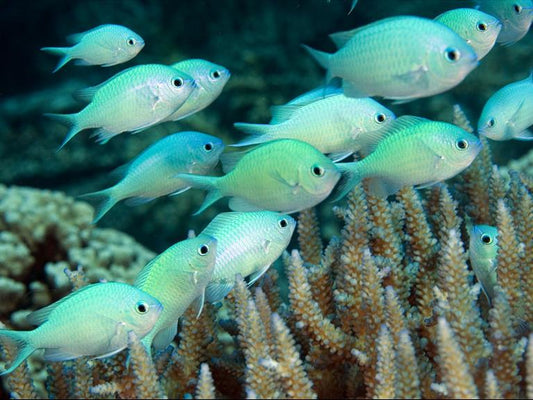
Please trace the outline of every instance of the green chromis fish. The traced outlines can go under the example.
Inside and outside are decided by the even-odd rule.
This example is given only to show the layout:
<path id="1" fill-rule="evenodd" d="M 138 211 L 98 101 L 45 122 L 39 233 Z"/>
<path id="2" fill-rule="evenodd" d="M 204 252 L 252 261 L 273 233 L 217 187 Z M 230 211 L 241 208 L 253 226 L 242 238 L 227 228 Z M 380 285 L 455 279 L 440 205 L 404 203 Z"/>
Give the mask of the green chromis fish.
<path id="1" fill-rule="evenodd" d="M 225 176 L 215 177 L 181 174 L 177 175 L 191 186 L 209 191 L 202 205 L 196 214 L 200 213 L 220 198 L 230 195 L 229 207 L 234 211 L 250 211 L 267 210 L 288 213 L 296 212 L 316 205 L 328 196 L 340 177 L 340 173 L 331 160 L 307 143 L 291 139 L 282 139 L 266 143 L 246 152 L 240 153 L 226 153 L 221 156 Z"/>
<path id="2" fill-rule="evenodd" d="M 210 279 L 215 265 L 216 245 L 216 239 L 200 233 L 196 238 L 183 240 L 170 247 L 147 264 L 138 274 L 134 286 L 157 298 L 163 306 L 163 311 L 152 330 L 141 340 L 150 355 L 152 346 L 157 350 L 165 349 L 176 335 L 178 319 L 195 299 L 199 316 L 204 302 L 205 287 Z"/>
<path id="3" fill-rule="evenodd" d="M 494 288 L 497 283 L 497 255 L 498 251 L 497 228 L 486 225 L 474 225 L 469 228 L 469 234 L 470 238 L 469 245 L 469 256 L 471 266 L 490 304 L 494 296 Z"/>
<path id="4" fill-rule="evenodd" d="M 502 27 L 501 22 L 496 18 L 479 10 L 471 8 L 459 8 L 444 12 L 435 18 L 435 20 L 447 26 L 460 36 L 473 48 L 476 54 L 479 61 L 493 48 Z"/>
<path id="5" fill-rule="evenodd" d="M 506 45 L 513 44 L 524 37 L 528 32 L 532 22 L 533 16 L 533 0 L 476 0 L 479 9 L 499 19 L 502 23 L 502 28 L 496 42 Z"/>
<path id="6" fill-rule="evenodd" d="M 94 223 L 101 219 L 116 203 L 124 199 L 132 199 L 134 204 L 142 204 L 167 194 L 176 195 L 190 189 L 187 184 L 175 176 L 179 173 L 206 174 L 215 167 L 224 148 L 222 140 L 213 136 L 193 131 L 183 131 L 165 137 L 150 146 L 129 163 L 118 169 L 123 175 L 122 179 L 112 187 L 99 191 L 80 196 L 91 199 L 102 200 L 95 213 Z"/>
<path id="7" fill-rule="evenodd" d="M 170 65 L 174 68 L 187 74 L 193 78 L 196 84 L 195 88 L 185 103 L 176 111 L 165 119 L 165 121 L 176 121 L 182 119 L 203 109 L 210 105 L 220 94 L 231 75 L 228 69 L 224 67 L 202 59 L 190 59 Z"/>
<path id="8" fill-rule="evenodd" d="M 395 115 L 389 110 L 371 98 L 356 98 L 346 97 L 339 88 L 337 93 L 324 96 L 322 87 L 313 91 L 316 96 L 313 100 L 310 96 L 304 97 L 309 100 L 304 103 L 301 97 L 286 105 L 271 107 L 273 117 L 269 124 L 234 123 L 236 128 L 252 135 L 233 146 L 243 146 L 262 143 L 280 138 L 296 139 L 309 143 L 322 153 L 327 154 L 334 161 L 338 161 L 379 141 L 381 129 L 395 119 Z"/>
<path id="9" fill-rule="evenodd" d="M 478 129 L 479 133 L 491 139 L 500 141 L 512 139 L 527 140 L 533 140 L 533 133 L 527 128 L 533 125 L 533 72 L 526 79 L 509 84 L 500 89 L 491 96 L 483 108 L 478 124 Z"/>
<path id="10" fill-rule="evenodd" d="M 100 85 L 80 91 L 77 95 L 91 100 L 87 106 L 77 113 L 73 114 L 44 114 L 67 125 L 70 129 L 59 150 L 80 131 L 91 128 L 98 128 L 94 135 L 101 144 L 105 143 L 113 137 L 125 131 L 138 132 L 158 123 L 177 110 L 184 103 L 195 88 L 194 78 L 171 67 L 157 64 L 147 64 L 129 68 L 116 75 Z"/>
<path id="11" fill-rule="evenodd" d="M 344 94 L 350 97 L 380 96 L 385 98 L 405 101 L 437 94 L 452 88 L 461 82 L 471 70 L 477 66 L 478 62 L 475 52 L 460 36 L 444 25 L 429 19 L 411 16 L 398 16 L 381 20 L 351 31 L 329 35 L 340 50 L 332 54 L 323 52 L 304 46 L 322 67 L 327 69 L 327 82 L 336 77 L 342 79 Z"/>
<path id="12" fill-rule="evenodd" d="M 71 60 L 75 59 L 78 65 L 101 65 L 105 67 L 111 66 L 126 62 L 133 58 L 141 51 L 145 44 L 141 36 L 140 36 L 128 28 L 120 25 L 104 24 L 85 32 L 71 35 L 66 39 L 74 46 L 70 47 L 43 47 L 41 50 L 62 56 L 59 62 L 53 72 L 56 72 Z"/>
<path id="13" fill-rule="evenodd" d="M 369 155 L 360 161 L 348 163 L 340 163 L 336 166 L 342 171 L 343 177 L 336 190 L 335 200 L 342 198 L 358 183 L 365 178 L 369 178 L 369 189 L 376 196 L 385 197 L 395 193 L 404 186 L 412 186 L 425 187 L 447 179 L 454 176 L 470 165 L 481 149 L 481 142 L 477 137 L 454 125 L 411 116 L 402 116 L 395 121 L 375 148 Z"/>
<path id="14" fill-rule="evenodd" d="M 39 325 L 36 329 L 29 331 L 0 330 L 0 342 L 11 342 L 16 348 L 17 354 L 8 369 L 0 373 L 2 375 L 10 373 L 35 351 L 44 348 L 44 359 L 51 361 L 61 361 L 73 359 L 83 356 L 91 356 L 100 358 L 112 355 L 127 347 L 129 331 L 133 331 L 139 338 L 143 337 L 153 328 L 163 309 L 161 303 L 154 297 L 128 284 L 116 282 L 108 282 L 88 285 L 68 295 L 55 303 L 29 314 L 27 319 L 30 324 Z"/>
<path id="15" fill-rule="evenodd" d="M 213 302 L 222 300 L 233 288 L 235 281 L 235 277 L 238 273 L 244 278 L 249 277 L 249 285 L 251 285 L 265 273 L 273 262 L 278 259 L 289 243 L 297 222 L 291 216 L 268 211 L 258 211 L 256 212 L 229 212 L 218 214 L 201 233 L 217 238 L 217 251 L 214 271 L 211 279 L 206 288 L 206 301 Z"/>

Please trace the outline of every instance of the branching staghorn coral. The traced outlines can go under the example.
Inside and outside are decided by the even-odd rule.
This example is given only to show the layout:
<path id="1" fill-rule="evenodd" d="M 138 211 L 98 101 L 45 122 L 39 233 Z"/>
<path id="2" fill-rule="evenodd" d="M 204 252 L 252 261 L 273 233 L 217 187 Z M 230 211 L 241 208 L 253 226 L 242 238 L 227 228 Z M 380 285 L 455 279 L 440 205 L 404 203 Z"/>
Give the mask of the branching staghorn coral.
<path id="1" fill-rule="evenodd" d="M 192 309 L 183 316 L 178 337 L 170 349 L 156 356 L 147 376 L 127 365 L 128 350 L 107 359 L 47 364 L 47 396 L 73 397 L 79 376 L 90 374 L 88 396 L 125 398 L 139 396 L 141 387 L 152 388 L 142 394 L 151 397 L 246 397 L 275 396 L 280 398 L 385 397 L 411 398 L 492 397 L 511 398 L 533 396 L 533 353 L 530 334 L 532 302 L 531 275 L 532 224 L 531 189 L 519 173 L 507 178 L 501 169 L 493 169 L 487 147 L 478 159 L 459 178 L 428 190 L 402 189 L 397 195 L 386 200 L 373 199 L 360 184 L 343 203 L 334 210 L 343 225 L 338 235 L 322 246 L 320 227 L 313 211 L 306 211 L 299 219 L 298 239 L 302 252 L 294 249 L 283 257 L 288 281 L 288 300 L 280 295 L 278 271 L 273 267 L 250 289 L 239 277 L 233 291 L 220 305 L 206 305 L 198 320 Z M 466 257 L 468 240 L 464 223 L 496 223 L 502 233 L 498 261 L 499 287 L 491 308 L 483 299 Z M 37 378 L 32 374 L 23 378 L 25 387 Z"/>

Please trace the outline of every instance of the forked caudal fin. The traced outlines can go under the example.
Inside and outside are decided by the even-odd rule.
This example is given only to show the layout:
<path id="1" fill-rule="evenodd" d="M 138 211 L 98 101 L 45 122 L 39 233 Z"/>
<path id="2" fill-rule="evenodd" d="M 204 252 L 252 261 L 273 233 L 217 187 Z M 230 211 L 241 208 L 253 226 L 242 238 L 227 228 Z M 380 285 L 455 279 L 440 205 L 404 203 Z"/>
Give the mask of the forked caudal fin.
<path id="1" fill-rule="evenodd" d="M 69 53 L 70 47 L 44 47 L 40 49 L 43 51 L 49 52 L 53 54 L 62 56 L 57 65 L 53 71 L 54 74 L 56 72 L 71 60 L 70 51 Z"/>
<path id="2" fill-rule="evenodd" d="M 11 346 L 11 351 L 14 355 L 14 357 L 9 368 L 4 371 L 0 372 L 0 376 L 11 373 L 26 359 L 36 350 L 29 342 L 29 336 L 32 331 L 15 331 L 2 329 L 0 332 L 0 343 L 2 343 L 2 347 L 6 345 Z"/>
<path id="3" fill-rule="evenodd" d="M 331 200 L 331 202 L 335 202 L 341 199 L 347 195 L 362 179 L 359 166 L 359 162 L 350 162 L 348 163 L 337 163 L 336 165 L 341 173 L 341 178 L 332 192 L 329 197 Z"/>
<path id="4" fill-rule="evenodd" d="M 182 180 L 187 184 L 194 188 L 202 189 L 203 190 L 207 190 L 208 192 L 201 206 L 193 215 L 197 215 L 204 211 L 207 208 L 218 200 L 223 197 L 223 196 L 217 186 L 217 183 L 220 178 L 221 177 L 205 176 L 190 174 L 179 174 L 175 177 Z"/>
<path id="5" fill-rule="evenodd" d="M 57 150 L 58 151 L 62 149 L 66 143 L 70 141 L 74 136 L 82 130 L 79 126 L 77 122 L 77 114 L 61 114 L 45 113 L 44 115 L 47 117 L 57 121 L 69 127 L 70 128 L 65 138 Z"/>
<path id="6" fill-rule="evenodd" d="M 115 198 L 112 193 L 112 188 L 108 188 L 100 191 L 83 194 L 78 197 L 92 201 L 96 201 L 98 203 L 95 207 L 95 215 L 92 223 L 95 224 L 120 200 Z"/>

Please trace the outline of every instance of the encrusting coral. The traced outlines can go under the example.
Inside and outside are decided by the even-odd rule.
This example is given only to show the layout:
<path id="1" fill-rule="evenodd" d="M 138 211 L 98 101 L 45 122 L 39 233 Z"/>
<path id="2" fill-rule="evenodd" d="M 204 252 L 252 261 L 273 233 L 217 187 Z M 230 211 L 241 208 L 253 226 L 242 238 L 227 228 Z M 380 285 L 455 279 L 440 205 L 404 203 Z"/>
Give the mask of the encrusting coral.
<path id="1" fill-rule="evenodd" d="M 531 397 L 533 392 L 533 353 L 531 341 L 532 288 L 533 219 L 531 189 L 521 174 L 511 173 L 509 178 L 492 165 L 488 143 L 484 140 L 484 148 L 476 161 L 458 178 L 427 190 L 404 189 L 388 200 L 377 199 L 368 194 L 364 185 L 357 186 L 342 205 L 336 206 L 334 212 L 343 226 L 339 235 L 323 245 L 320 235 L 321 227 L 313 209 L 302 212 L 299 218 L 298 239 L 300 250 L 293 250 L 282 257 L 288 282 L 288 299 L 279 291 L 278 268 L 272 267 L 252 289 L 238 275 L 234 289 L 220 304 L 206 304 L 199 318 L 189 309 L 182 318 L 176 343 L 150 360 L 138 349 L 138 339 L 130 336 L 130 349 L 103 360 L 81 359 L 73 362 L 49 363 L 43 374 L 48 376 L 45 395 L 52 397 L 170 397 L 224 398 L 245 397 L 307 398 L 360 397 L 383 398 L 448 398 Z M 499 230 L 498 283 L 491 306 L 483 296 L 468 263 L 466 222 L 497 225 Z M 38 380 L 35 371 L 26 375 L 23 364 L 18 378 L 13 374 L 3 379 L 10 396 L 35 397 L 31 382 Z M 23 241 L 35 261 L 43 256 L 26 244 L 33 241 Z M 84 284 L 79 272 L 70 274 L 70 281 Z M 468 128 L 460 111 L 456 110 L 456 122 Z M 62 212 L 72 207 L 86 207 L 72 202 Z M 64 255 L 68 250 L 67 242 L 61 242 Z M 79 263 L 70 261 L 71 271 Z M 88 377 L 82 385 L 80 376 Z"/>

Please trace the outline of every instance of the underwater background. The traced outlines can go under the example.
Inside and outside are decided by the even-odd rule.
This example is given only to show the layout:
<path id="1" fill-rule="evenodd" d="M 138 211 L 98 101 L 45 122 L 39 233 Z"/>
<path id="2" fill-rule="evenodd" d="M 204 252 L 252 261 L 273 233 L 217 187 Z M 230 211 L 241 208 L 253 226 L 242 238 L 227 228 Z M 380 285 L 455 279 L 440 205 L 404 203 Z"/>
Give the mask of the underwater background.
<path id="1" fill-rule="evenodd" d="M 13 260 L 28 267 L 45 269 L 45 262 L 55 262 L 57 272 L 68 266 L 75 270 L 76 262 L 94 258 L 117 259 L 119 264 L 135 264 L 135 272 L 154 256 L 187 236 L 190 229 L 200 232 L 218 213 L 229 210 L 225 199 L 196 216 L 192 215 L 202 203 L 205 192 L 193 189 L 179 195 L 159 198 L 147 204 L 131 207 L 122 202 L 113 207 L 97 224 L 97 228 L 112 228 L 127 235 L 118 238 L 103 230 L 90 246 L 93 253 L 80 251 L 84 246 L 72 239 L 70 230 L 89 229 L 91 212 L 68 198 L 109 187 L 114 181 L 110 173 L 162 137 L 178 131 L 195 130 L 219 137 L 228 145 L 246 136 L 232 127 L 235 122 L 267 123 L 270 118 L 270 106 L 281 104 L 324 83 L 325 72 L 300 45 L 304 44 L 329 52 L 335 50 L 328 34 L 358 27 L 383 18 L 398 15 L 415 15 L 432 19 L 448 9 L 475 6 L 473 1 L 451 0 L 360 0 L 352 13 L 348 14 L 351 0 L 154 0 L 108 0 L 76 1 L 42 0 L 32 3 L 6 0 L 0 2 L 0 38 L 3 45 L 3 76 L 0 92 L 0 212 L 4 220 L 0 230 L 6 232 L 6 215 L 30 214 L 29 207 L 41 207 L 40 213 L 50 216 L 40 240 L 27 240 L 38 247 L 29 249 L 31 253 L 7 251 L 11 239 L 0 232 L 0 258 L 4 258 L 0 275 L 23 283 L 26 287 L 10 307 L 0 307 L 0 319 L 12 326 L 25 327 L 12 311 L 46 305 L 66 292 L 69 280 L 51 285 L 57 292 L 51 293 L 29 282 L 44 281 L 40 272 L 26 270 L 18 275 L 4 266 Z M 162 123 L 136 134 L 122 133 L 104 145 L 97 144 L 87 131 L 80 133 L 60 151 L 56 151 L 67 132 L 67 127 L 44 117 L 43 113 L 71 113 L 81 108 L 72 95 L 75 90 L 99 84 L 125 68 L 146 63 L 172 64 L 190 58 L 202 58 L 230 69 L 231 77 L 221 94 L 209 107 L 180 121 Z M 529 33 L 513 46 L 496 45 L 474 70 L 456 87 L 441 94 L 401 104 L 378 100 L 398 116 L 406 114 L 450 122 L 453 117 L 453 105 L 459 104 L 474 126 L 487 99 L 502 86 L 526 78 L 533 66 L 533 33 Z M 146 46 L 133 60 L 109 68 L 76 66 L 71 62 L 52 75 L 57 58 L 39 50 L 44 46 L 64 45 L 66 36 L 106 23 L 115 23 L 129 27 L 144 38 Z M 531 179 L 533 175 L 533 142 L 511 140 L 503 142 L 489 141 L 493 164 L 506 168 L 510 163 Z M 321 231 L 318 241 L 325 244 L 340 234 L 345 220 L 334 217 L 331 203 L 324 202 L 315 208 Z M 16 186 L 64 192 L 67 197 L 54 194 L 28 191 L 10 195 L 9 188 Z M 102 278 L 129 280 L 132 275 L 125 268 L 108 271 Z M 42 218 L 20 223 L 21 236 L 30 235 Z M 62 249 L 56 256 L 57 244 L 46 241 L 48 235 L 60 237 Z M 0 292 L 4 298 L 14 293 L 0 280 Z M 349 358 L 339 351 L 329 363 L 344 362 Z M 222 393 L 229 396 L 243 394 L 223 387 L 219 380 Z M 62 260 L 70 243 L 75 251 L 69 253 L 69 262 Z M 64 230 L 54 231 L 56 220 L 65 222 Z M 320 395 L 347 395 L 343 393 L 319 391 Z M 298 247 L 296 233 L 288 250 Z M 488 320 L 488 307 L 484 304 L 483 316 Z"/>

